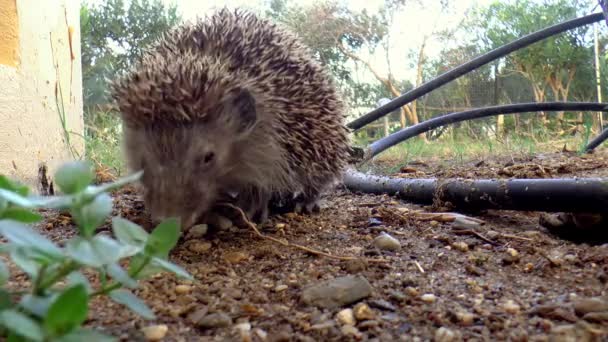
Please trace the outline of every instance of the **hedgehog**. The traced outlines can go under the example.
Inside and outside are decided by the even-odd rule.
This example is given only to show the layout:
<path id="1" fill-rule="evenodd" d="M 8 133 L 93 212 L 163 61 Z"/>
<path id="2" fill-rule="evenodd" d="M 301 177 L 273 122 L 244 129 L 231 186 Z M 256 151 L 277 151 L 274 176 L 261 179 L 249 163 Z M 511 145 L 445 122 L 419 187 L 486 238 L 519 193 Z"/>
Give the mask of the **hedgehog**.
<path id="1" fill-rule="evenodd" d="M 345 105 L 332 78 L 298 37 L 275 23 L 242 9 L 230 10 L 223 8 L 204 18 L 171 29 L 147 49 L 129 71 L 119 77 L 111 84 L 111 96 L 118 108 L 123 128 L 123 148 L 128 168 L 132 171 L 144 170 L 139 184 L 143 187 L 144 206 L 155 220 L 171 217 L 179 218 L 185 228 L 204 222 L 218 203 L 231 200 L 255 222 L 262 223 L 268 219 L 271 203 L 280 203 L 291 211 L 310 213 L 319 209 L 318 202 L 322 193 L 338 182 L 349 158 L 348 130 L 344 124 Z"/>

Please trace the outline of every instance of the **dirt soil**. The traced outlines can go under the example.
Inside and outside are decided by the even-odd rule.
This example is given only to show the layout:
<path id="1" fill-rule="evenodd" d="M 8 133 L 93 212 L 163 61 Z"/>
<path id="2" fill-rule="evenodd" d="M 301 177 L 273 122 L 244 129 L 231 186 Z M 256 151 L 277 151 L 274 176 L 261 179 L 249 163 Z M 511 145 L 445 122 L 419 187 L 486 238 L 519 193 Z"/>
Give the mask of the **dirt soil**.
<path id="1" fill-rule="evenodd" d="M 196 282 L 184 282 L 170 275 L 161 275 L 142 283 L 138 293 L 158 315 L 157 321 L 144 321 L 118 305 L 106 300 L 95 300 L 87 324 L 130 341 L 146 340 L 142 328 L 157 325 L 167 325 L 166 341 L 428 341 L 487 341 L 494 340 L 535 341 L 608 341 L 608 244 L 575 244 L 555 237 L 539 224 L 539 212 L 487 211 L 469 220 L 470 229 L 455 230 L 450 215 L 423 215 L 430 209 L 384 196 L 356 195 L 340 190 L 327 197 L 320 213 L 309 215 L 289 214 L 275 217 L 259 229 L 265 234 L 338 256 L 355 256 L 354 260 L 344 261 L 315 255 L 256 236 L 248 227 L 230 227 L 218 232 L 182 241 L 171 255 L 172 261 L 184 267 L 196 278 Z M 523 159 L 499 158 L 448 167 L 439 162 L 413 163 L 403 168 L 398 177 L 536 178 L 559 177 L 608 177 L 608 153 L 580 157 L 572 153 L 545 154 Z M 361 275 L 371 286 L 372 292 L 339 307 L 326 308 L 304 303 L 301 296 L 309 286 L 348 275 Z M 149 222 L 140 199 L 131 188 L 115 194 L 115 213 L 148 227 Z M 74 233 L 71 218 L 47 211 L 47 221 L 39 226 L 41 232 L 57 241 L 63 241 Z M 396 250 L 373 242 L 385 232 L 400 242 Z"/>

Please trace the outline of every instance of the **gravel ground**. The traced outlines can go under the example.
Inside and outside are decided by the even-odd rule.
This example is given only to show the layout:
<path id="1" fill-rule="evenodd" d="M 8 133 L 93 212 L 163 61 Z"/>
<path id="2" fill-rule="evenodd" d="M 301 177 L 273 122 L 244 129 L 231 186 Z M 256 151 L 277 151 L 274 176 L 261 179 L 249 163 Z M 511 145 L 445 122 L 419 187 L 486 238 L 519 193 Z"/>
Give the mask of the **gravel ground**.
<path id="1" fill-rule="evenodd" d="M 166 274 L 143 282 L 138 293 L 158 315 L 157 321 L 144 321 L 118 305 L 102 299 L 94 301 L 87 324 L 130 341 L 162 338 L 167 341 L 395 341 L 479 341 L 502 340 L 527 341 L 608 341 L 608 243 L 574 243 L 558 238 L 539 224 L 540 213 L 529 212 L 486 211 L 473 217 L 450 213 L 443 213 L 385 196 L 358 195 L 340 191 L 327 196 L 320 213 L 306 216 L 291 214 L 276 216 L 259 230 L 264 234 L 347 259 L 343 260 L 317 255 L 256 236 L 251 229 L 240 224 L 201 236 L 184 238 L 172 253 L 171 259 L 195 276 L 196 282 L 185 282 Z M 523 159 L 499 158 L 446 167 L 444 163 L 410 163 L 396 177 L 540 178 L 580 176 L 590 177 L 608 177 L 606 152 L 583 157 L 570 153 L 557 153 Z M 114 195 L 116 213 L 150 228 L 149 222 L 140 199 L 131 188 Z M 71 218 L 46 211 L 46 220 L 38 229 L 56 241 L 64 240 L 74 233 Z M 17 276 L 12 283 L 17 286 L 25 279 Z"/>

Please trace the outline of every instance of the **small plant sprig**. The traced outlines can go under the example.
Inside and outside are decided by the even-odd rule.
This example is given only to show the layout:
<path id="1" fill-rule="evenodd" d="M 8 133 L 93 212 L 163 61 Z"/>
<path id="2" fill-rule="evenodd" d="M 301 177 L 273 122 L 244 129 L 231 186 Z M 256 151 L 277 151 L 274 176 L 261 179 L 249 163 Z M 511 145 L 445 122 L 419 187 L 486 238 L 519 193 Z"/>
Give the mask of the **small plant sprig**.
<path id="1" fill-rule="evenodd" d="M 64 195 L 49 197 L 30 196 L 28 187 L 0 175 L 0 235 L 9 242 L 0 244 L 0 253 L 5 255 L 29 277 L 29 288 L 12 291 L 8 288 L 9 267 L 0 259 L 0 335 L 10 341 L 115 341 L 112 337 L 82 326 L 88 315 L 89 301 L 96 296 L 107 296 L 112 300 L 127 307 L 145 319 L 155 319 L 153 311 L 129 289 L 136 289 L 139 280 L 156 273 L 168 271 L 182 278 L 193 279 L 184 269 L 168 261 L 168 254 L 178 241 L 180 233 L 179 221 L 171 218 L 162 222 L 149 234 L 141 226 L 120 217 L 113 217 L 111 221 L 115 239 L 103 234 L 95 234 L 96 229 L 112 214 L 112 200 L 107 192 L 134 181 L 141 177 L 141 172 L 104 185 L 92 185 L 94 174 L 89 163 L 79 161 L 65 164 L 58 169 L 53 179 Z M 41 216 L 31 209 L 49 208 L 69 211 L 77 225 L 78 234 L 60 247 L 28 226 L 41 220 Z M 86 268 L 97 273 L 100 285 L 93 287 L 83 272 Z M 123 268 L 119 263 L 125 259 L 129 260 L 128 269 Z"/>

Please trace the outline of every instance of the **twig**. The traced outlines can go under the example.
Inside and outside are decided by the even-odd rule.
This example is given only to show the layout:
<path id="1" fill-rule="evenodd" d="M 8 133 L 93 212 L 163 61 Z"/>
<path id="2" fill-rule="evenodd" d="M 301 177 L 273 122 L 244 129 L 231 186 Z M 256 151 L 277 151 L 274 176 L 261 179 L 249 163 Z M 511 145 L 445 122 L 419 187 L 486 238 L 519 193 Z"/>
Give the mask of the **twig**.
<path id="1" fill-rule="evenodd" d="M 314 249 L 287 241 L 262 234 L 258 229 L 254 223 L 250 221 L 244 211 L 240 208 L 232 204 L 228 203 L 222 203 L 218 205 L 227 207 L 232 209 L 236 211 L 240 214 L 241 218 L 253 231 L 255 235 L 263 239 L 267 239 L 280 244 L 287 247 L 293 247 L 315 255 L 324 256 L 333 259 L 345 261 L 357 260 L 361 258 L 350 256 L 338 256 L 334 255 Z M 371 262 L 383 263 L 388 262 L 388 260 L 382 259 L 365 259 L 366 261 Z"/>
<path id="2" fill-rule="evenodd" d="M 471 230 L 456 229 L 452 229 L 452 230 L 455 234 L 462 235 L 472 235 L 490 244 L 495 245 L 495 246 L 500 244 L 496 242 L 485 237 L 479 233 L 475 231 Z"/>
<path id="3" fill-rule="evenodd" d="M 418 270 L 423 274 L 425 273 L 425 271 L 419 263 L 418 261 L 414 261 L 414 263 Z"/>
<path id="4" fill-rule="evenodd" d="M 534 241 L 533 239 L 509 234 L 500 233 L 499 235 L 500 237 L 513 239 L 526 241 L 530 242 Z"/>

